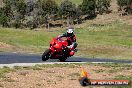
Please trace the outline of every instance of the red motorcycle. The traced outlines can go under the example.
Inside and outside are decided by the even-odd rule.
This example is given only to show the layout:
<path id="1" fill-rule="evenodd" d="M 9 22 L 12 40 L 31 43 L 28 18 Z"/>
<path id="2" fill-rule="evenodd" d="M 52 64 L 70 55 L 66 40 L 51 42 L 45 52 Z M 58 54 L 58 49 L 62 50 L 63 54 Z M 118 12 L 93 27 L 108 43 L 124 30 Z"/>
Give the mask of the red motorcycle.
<path id="1" fill-rule="evenodd" d="M 49 59 L 58 59 L 63 62 L 64 61 L 69 57 L 70 57 L 70 54 L 69 53 L 71 52 L 70 48 L 66 47 L 68 46 L 68 42 L 66 40 L 62 39 L 62 38 L 58 40 L 57 38 L 53 38 L 50 42 L 50 48 L 45 51 L 42 56 L 42 60 L 45 61 Z"/>

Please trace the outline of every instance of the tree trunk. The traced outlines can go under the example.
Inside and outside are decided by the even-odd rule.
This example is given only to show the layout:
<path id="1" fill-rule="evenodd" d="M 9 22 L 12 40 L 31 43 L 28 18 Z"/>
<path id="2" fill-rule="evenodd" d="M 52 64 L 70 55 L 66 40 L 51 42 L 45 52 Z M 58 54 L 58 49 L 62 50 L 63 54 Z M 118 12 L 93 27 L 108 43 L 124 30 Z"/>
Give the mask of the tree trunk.
<path id="1" fill-rule="evenodd" d="M 67 26 L 69 26 L 70 21 L 70 17 L 67 17 Z"/>
<path id="2" fill-rule="evenodd" d="M 48 25 L 48 29 L 50 29 L 49 21 L 47 27 Z"/>
<path id="3" fill-rule="evenodd" d="M 50 24 L 49 26 L 50 17 L 48 13 L 48 29 L 50 29 Z"/>

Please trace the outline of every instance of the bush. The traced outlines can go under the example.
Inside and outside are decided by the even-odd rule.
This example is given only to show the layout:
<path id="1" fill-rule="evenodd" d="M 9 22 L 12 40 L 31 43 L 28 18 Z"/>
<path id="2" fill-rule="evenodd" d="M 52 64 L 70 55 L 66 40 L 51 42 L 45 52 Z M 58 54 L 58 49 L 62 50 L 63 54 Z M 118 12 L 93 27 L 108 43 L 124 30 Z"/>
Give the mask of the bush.
<path id="1" fill-rule="evenodd" d="M 38 26 L 44 25 L 49 28 L 50 23 L 53 21 L 60 20 L 58 21 L 65 20 L 59 25 L 64 25 L 62 24 L 66 23 L 65 21 L 67 18 L 67 25 L 72 24 L 78 24 L 82 22 L 82 19 L 80 18 L 85 18 L 85 17 L 89 19 L 94 18 L 96 15 L 95 11 L 96 7 L 96 0 L 83 0 L 82 4 L 78 6 L 77 6 L 74 4 L 69 0 L 65 0 L 61 2 L 60 6 L 54 1 L 56 0 L 3 0 L 4 5 L 0 10 L 0 24 L 6 27 L 8 27 L 6 26 L 18 28 L 21 27 L 28 27 L 32 29 L 33 28 L 40 27 Z M 109 5 L 110 6 L 107 0 L 98 0 L 97 5 L 98 10 L 101 12 L 108 9 Z M 103 1 L 103 3 L 100 3 L 100 1 Z M 106 8 L 103 8 L 104 7 Z"/>
<path id="2" fill-rule="evenodd" d="M 7 16 L 6 16 L 3 8 L 0 8 L 0 23 L 2 26 L 6 26 L 7 20 L 8 20 Z"/>
<path id="3" fill-rule="evenodd" d="M 117 0 L 117 3 L 120 7 L 125 6 L 127 5 L 128 1 L 129 0 Z"/>
<path id="4" fill-rule="evenodd" d="M 122 11 L 121 14 L 132 14 L 132 0 L 117 0 L 117 4 L 119 5 L 119 11 Z"/>
<path id="5" fill-rule="evenodd" d="M 60 14 L 67 17 L 73 17 L 76 9 L 75 3 L 74 5 L 71 1 L 67 0 L 65 0 L 61 3 L 60 8 Z"/>
<path id="6" fill-rule="evenodd" d="M 44 16 L 48 14 L 51 15 L 52 14 L 56 14 L 58 11 L 58 6 L 54 0 L 40 0 L 39 5 L 41 6 L 42 12 L 42 13 Z"/>
<path id="7" fill-rule="evenodd" d="M 67 0 L 65 0 L 61 3 L 59 11 L 60 17 L 61 15 L 63 19 L 67 19 L 67 25 L 72 24 L 73 24 L 73 20 L 78 18 L 80 16 L 80 12 L 79 8 L 77 8 L 75 4 L 74 5 L 71 1 Z"/>
<path id="8" fill-rule="evenodd" d="M 99 13 L 100 14 L 106 13 L 110 11 L 109 9 L 111 0 L 97 0 L 97 2 L 96 6 L 97 10 Z"/>
<path id="9" fill-rule="evenodd" d="M 79 4 L 79 8 L 83 11 L 81 12 L 85 15 L 94 16 L 95 14 L 96 4 L 96 0 L 83 0 L 82 4 L 80 6 Z"/>
<path id="10" fill-rule="evenodd" d="M 5 4 L 3 8 L 2 7 L 2 12 L 3 16 L 2 14 L 3 19 L 3 23 L 2 21 L 4 27 L 10 27 L 11 26 L 10 23 L 11 19 L 12 21 L 13 16 L 13 12 L 11 8 L 12 8 L 12 5 L 13 1 L 11 0 L 3 0 L 4 5 Z"/>

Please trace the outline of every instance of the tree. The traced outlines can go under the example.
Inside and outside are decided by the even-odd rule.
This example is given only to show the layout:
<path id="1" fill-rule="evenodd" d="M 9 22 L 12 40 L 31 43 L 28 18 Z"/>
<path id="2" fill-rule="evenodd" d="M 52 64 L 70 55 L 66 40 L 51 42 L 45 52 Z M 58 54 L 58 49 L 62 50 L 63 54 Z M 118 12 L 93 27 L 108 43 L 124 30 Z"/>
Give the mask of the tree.
<path id="1" fill-rule="evenodd" d="M 74 17 L 73 15 L 74 24 L 78 24 L 82 23 L 81 18 L 80 18 L 82 14 L 82 12 L 80 8 L 78 7 L 76 7 Z"/>
<path id="2" fill-rule="evenodd" d="M 4 15 L 4 16 L 6 19 L 4 23 L 5 24 L 10 27 L 14 26 L 13 27 L 15 26 L 17 28 L 21 26 L 23 20 L 24 20 L 26 12 L 26 7 L 25 0 L 3 0 L 4 6 L 2 7 L 4 12 L 3 11 Z"/>
<path id="3" fill-rule="evenodd" d="M 25 0 L 15 0 L 14 5 L 14 9 L 15 7 L 14 12 L 14 17 L 15 17 L 14 21 L 13 26 L 15 26 L 15 28 L 17 28 L 21 27 L 22 23 L 23 22 L 25 18 L 27 5 L 26 6 Z M 13 6 L 13 5 L 12 4 L 12 6 Z"/>
<path id="4" fill-rule="evenodd" d="M 60 5 L 60 11 L 59 11 L 60 15 L 62 15 L 62 18 L 64 18 L 65 19 L 66 18 L 67 19 L 67 25 L 69 25 L 71 20 L 71 21 L 76 18 L 77 15 L 77 11 L 78 11 L 78 13 L 79 13 L 79 10 L 76 8 L 76 5 L 71 2 L 71 1 L 68 0 L 65 0 L 61 3 L 61 5 Z M 79 14 L 78 15 L 79 15 Z M 72 22 L 71 22 L 72 23 Z"/>
<path id="5" fill-rule="evenodd" d="M 29 27 L 31 29 L 37 28 L 39 26 L 40 18 L 39 20 L 35 20 L 38 19 L 40 17 L 40 13 L 39 15 L 40 10 L 38 2 L 40 0 L 26 0 L 26 14 L 25 19 L 23 23 L 23 24 L 27 26 L 25 27 Z"/>
<path id="6" fill-rule="evenodd" d="M 117 0 L 117 4 L 119 5 L 119 11 L 122 11 L 121 15 L 122 14 L 132 14 L 132 0 Z"/>
<path id="7" fill-rule="evenodd" d="M 0 23 L 2 26 L 6 26 L 8 19 L 5 13 L 3 8 L 0 8 Z"/>
<path id="8" fill-rule="evenodd" d="M 117 4 L 120 6 L 126 6 L 128 2 L 128 0 L 117 0 Z"/>
<path id="9" fill-rule="evenodd" d="M 79 7 L 82 11 L 83 15 L 89 15 L 90 17 L 94 17 L 95 15 L 96 4 L 96 0 L 83 0 L 83 1 L 81 5 L 79 5 Z"/>
<path id="10" fill-rule="evenodd" d="M 97 5 L 96 3 L 97 10 L 99 13 L 100 14 L 107 13 L 105 12 L 111 11 L 109 9 L 111 0 L 97 0 Z"/>
<path id="11" fill-rule="evenodd" d="M 16 8 L 17 12 L 20 12 L 18 13 L 24 17 L 25 13 L 26 15 L 26 10 L 27 6 L 25 2 L 25 0 L 16 0 Z"/>
<path id="12" fill-rule="evenodd" d="M 49 21 L 52 20 L 53 20 L 51 16 L 57 14 L 58 12 L 58 7 L 57 3 L 53 0 L 39 0 L 38 2 L 39 8 L 42 10 L 40 12 L 42 20 L 44 20 L 44 21 L 47 25 L 49 30 Z"/>
<path id="13" fill-rule="evenodd" d="M 48 14 L 50 15 L 51 14 L 56 14 L 58 10 L 58 6 L 54 0 L 39 0 L 39 2 L 38 2 L 42 10 L 42 15 L 44 15 L 44 16 Z"/>
<path id="14" fill-rule="evenodd" d="M 5 7 L 2 7 L 3 12 L 2 13 L 4 18 L 3 22 L 4 22 L 3 26 L 8 27 L 12 26 L 10 25 L 11 23 L 11 21 L 13 17 L 13 12 L 11 8 L 12 8 L 12 6 L 13 0 L 3 0 L 4 6 Z"/>

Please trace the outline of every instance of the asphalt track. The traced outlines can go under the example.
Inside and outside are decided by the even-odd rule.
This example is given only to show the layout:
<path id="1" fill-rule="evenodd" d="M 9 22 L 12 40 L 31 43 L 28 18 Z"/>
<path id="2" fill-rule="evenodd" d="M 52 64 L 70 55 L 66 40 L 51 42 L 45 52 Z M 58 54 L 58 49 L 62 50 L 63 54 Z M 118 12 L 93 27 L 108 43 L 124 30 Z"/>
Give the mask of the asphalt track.
<path id="1" fill-rule="evenodd" d="M 56 59 L 57 60 L 51 60 L 51 59 L 44 62 L 41 60 L 41 55 L 30 54 L 26 54 L 14 53 L 0 52 L 0 65 L 4 64 L 8 64 L 21 63 L 28 63 L 26 64 L 30 63 L 34 63 L 32 64 L 39 63 L 46 64 L 47 63 L 52 62 L 55 63 L 60 61 Z M 102 63 L 108 63 L 106 62 L 111 63 L 127 63 L 132 64 L 132 60 L 119 60 L 105 59 L 90 58 L 76 57 L 72 57 L 70 58 L 69 58 L 65 61 L 68 62 L 66 63 L 71 62 L 69 63 L 74 62 L 72 63 L 77 62 L 81 62 L 79 63 L 83 62 L 87 62 Z"/>

